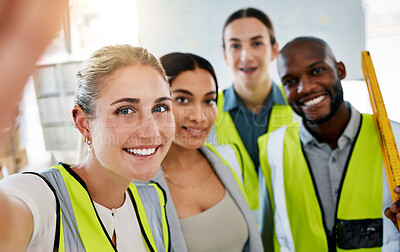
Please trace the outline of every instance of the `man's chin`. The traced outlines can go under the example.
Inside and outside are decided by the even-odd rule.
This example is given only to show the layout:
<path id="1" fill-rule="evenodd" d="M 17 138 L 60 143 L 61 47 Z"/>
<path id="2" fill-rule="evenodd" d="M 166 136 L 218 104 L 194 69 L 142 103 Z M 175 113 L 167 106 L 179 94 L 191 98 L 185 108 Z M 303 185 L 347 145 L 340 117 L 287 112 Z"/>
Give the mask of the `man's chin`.
<path id="1" fill-rule="evenodd" d="M 301 117 L 304 124 L 308 126 L 313 126 L 322 124 L 328 121 L 334 115 L 331 113 L 327 115 L 316 118 L 315 114 L 308 115 L 301 110 L 300 110 L 293 107 L 292 108 L 297 115 Z"/>
<path id="2" fill-rule="evenodd" d="M 320 125 L 328 121 L 332 118 L 332 116 L 334 115 L 330 114 L 323 117 L 318 118 L 312 117 L 312 118 L 305 115 L 306 116 L 302 116 L 303 122 L 308 126 L 313 126 Z"/>

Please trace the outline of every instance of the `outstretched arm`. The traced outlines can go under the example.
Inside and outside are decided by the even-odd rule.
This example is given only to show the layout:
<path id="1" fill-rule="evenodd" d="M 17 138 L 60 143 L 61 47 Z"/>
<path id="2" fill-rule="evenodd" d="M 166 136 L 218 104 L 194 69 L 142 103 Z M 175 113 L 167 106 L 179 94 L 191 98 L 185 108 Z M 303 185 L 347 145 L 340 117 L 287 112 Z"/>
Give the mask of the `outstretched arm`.
<path id="1" fill-rule="evenodd" d="M 34 69 L 36 62 L 61 25 L 62 13 L 68 3 L 66 0 L 0 0 L 0 74 L 1 78 L 0 83 L 0 133 L 11 124 L 12 124 L 18 107 L 18 103 L 23 91 L 25 83 Z"/>
<path id="2" fill-rule="evenodd" d="M 29 243 L 33 230 L 33 218 L 31 213 L 28 207 L 20 200 L 16 198 L 5 195 L 1 188 L 0 190 L 0 251 L 10 252 L 19 251 L 25 251 Z"/>

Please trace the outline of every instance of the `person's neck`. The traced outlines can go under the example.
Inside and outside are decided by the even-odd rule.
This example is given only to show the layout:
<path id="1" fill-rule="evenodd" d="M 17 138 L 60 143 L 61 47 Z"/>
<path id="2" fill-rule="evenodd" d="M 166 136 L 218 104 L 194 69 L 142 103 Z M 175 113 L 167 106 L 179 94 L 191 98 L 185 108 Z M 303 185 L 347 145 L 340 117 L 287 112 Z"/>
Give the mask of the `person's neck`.
<path id="1" fill-rule="evenodd" d="M 172 143 L 170 148 L 168 152 L 161 165 L 164 171 L 167 172 L 173 173 L 185 170 L 193 169 L 193 164 L 198 163 L 199 159 L 203 158 L 203 157 L 199 149 L 188 149 L 178 145 L 174 143 Z"/>
<path id="2" fill-rule="evenodd" d="M 240 84 L 234 83 L 234 89 L 236 93 L 239 97 L 243 103 L 245 107 L 254 113 L 257 114 L 262 110 L 262 108 L 266 101 L 269 96 L 272 89 L 272 81 L 273 80 L 267 79 L 250 88 Z"/>
<path id="3" fill-rule="evenodd" d="M 309 132 L 320 142 L 326 143 L 330 146 L 332 150 L 336 149 L 338 147 L 337 143 L 339 138 L 343 133 L 346 127 L 350 120 L 350 112 L 344 101 L 337 112 L 327 121 L 321 124 L 314 124 L 306 123 L 305 125 Z"/>
<path id="4" fill-rule="evenodd" d="M 94 156 L 94 154 L 89 154 L 89 156 L 81 163 L 73 167 L 72 168 L 77 175 L 84 181 L 91 197 L 93 201 L 101 205 L 110 209 L 117 208 L 123 205 L 125 198 L 125 193 L 130 183 L 130 180 L 121 177 L 116 174 L 108 169 L 103 167 Z"/>

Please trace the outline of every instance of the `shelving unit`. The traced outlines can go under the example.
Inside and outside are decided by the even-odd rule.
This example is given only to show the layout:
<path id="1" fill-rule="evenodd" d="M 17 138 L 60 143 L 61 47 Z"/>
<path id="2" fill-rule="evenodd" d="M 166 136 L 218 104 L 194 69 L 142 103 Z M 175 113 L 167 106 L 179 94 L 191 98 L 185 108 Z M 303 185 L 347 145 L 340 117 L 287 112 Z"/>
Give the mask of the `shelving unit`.
<path id="1" fill-rule="evenodd" d="M 0 180 L 2 177 L 2 169 L 7 168 L 7 173 L 13 174 L 19 172 L 21 168 L 25 166 L 28 162 L 27 157 L 25 146 L 21 144 L 20 137 L 20 131 L 18 126 L 10 130 L 2 133 L 0 137 L 1 141 L 0 148 Z"/>
<path id="2" fill-rule="evenodd" d="M 82 64 L 82 60 L 71 60 L 67 61 L 44 63 L 39 64 L 33 76 L 37 101 L 39 110 L 41 124 L 43 132 L 46 151 L 72 151 L 78 148 L 79 133 L 75 130 L 71 115 L 71 111 L 74 105 L 74 94 L 76 86 L 76 75 Z"/>

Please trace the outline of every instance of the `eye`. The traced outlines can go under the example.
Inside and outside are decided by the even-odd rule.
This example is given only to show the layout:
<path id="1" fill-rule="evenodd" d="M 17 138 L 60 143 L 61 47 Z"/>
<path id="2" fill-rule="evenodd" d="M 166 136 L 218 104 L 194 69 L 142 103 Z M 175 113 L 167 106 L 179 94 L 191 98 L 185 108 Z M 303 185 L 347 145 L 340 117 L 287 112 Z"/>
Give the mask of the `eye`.
<path id="1" fill-rule="evenodd" d="M 231 44 L 230 48 L 233 49 L 237 49 L 241 47 L 241 45 L 239 44 Z"/>
<path id="2" fill-rule="evenodd" d="M 185 103 L 183 104 L 188 103 L 189 103 L 189 99 L 188 99 L 184 97 L 177 97 L 175 100 L 179 103 Z"/>
<path id="3" fill-rule="evenodd" d="M 206 103 L 211 106 L 215 104 L 216 104 L 216 99 L 209 99 L 205 101 L 207 102 Z"/>
<path id="4" fill-rule="evenodd" d="M 289 86 L 296 83 L 296 79 L 288 79 L 286 80 L 282 80 L 282 85 L 285 86 Z"/>
<path id="5" fill-rule="evenodd" d="M 156 105 L 153 109 L 153 112 L 160 113 L 165 112 L 170 110 L 169 106 L 165 104 L 158 104 L 160 105 Z"/>
<path id="6" fill-rule="evenodd" d="M 253 46 L 257 47 L 263 45 L 263 42 L 261 41 L 255 41 L 253 44 Z"/>
<path id="7" fill-rule="evenodd" d="M 321 68 L 316 68 L 312 70 L 312 74 L 315 75 L 316 75 L 326 70 L 324 69 L 326 68 L 319 67 Z"/>
<path id="8" fill-rule="evenodd" d="M 119 114 L 125 115 L 133 113 L 135 111 L 131 108 L 127 107 L 124 107 L 120 108 L 114 113 Z"/>

